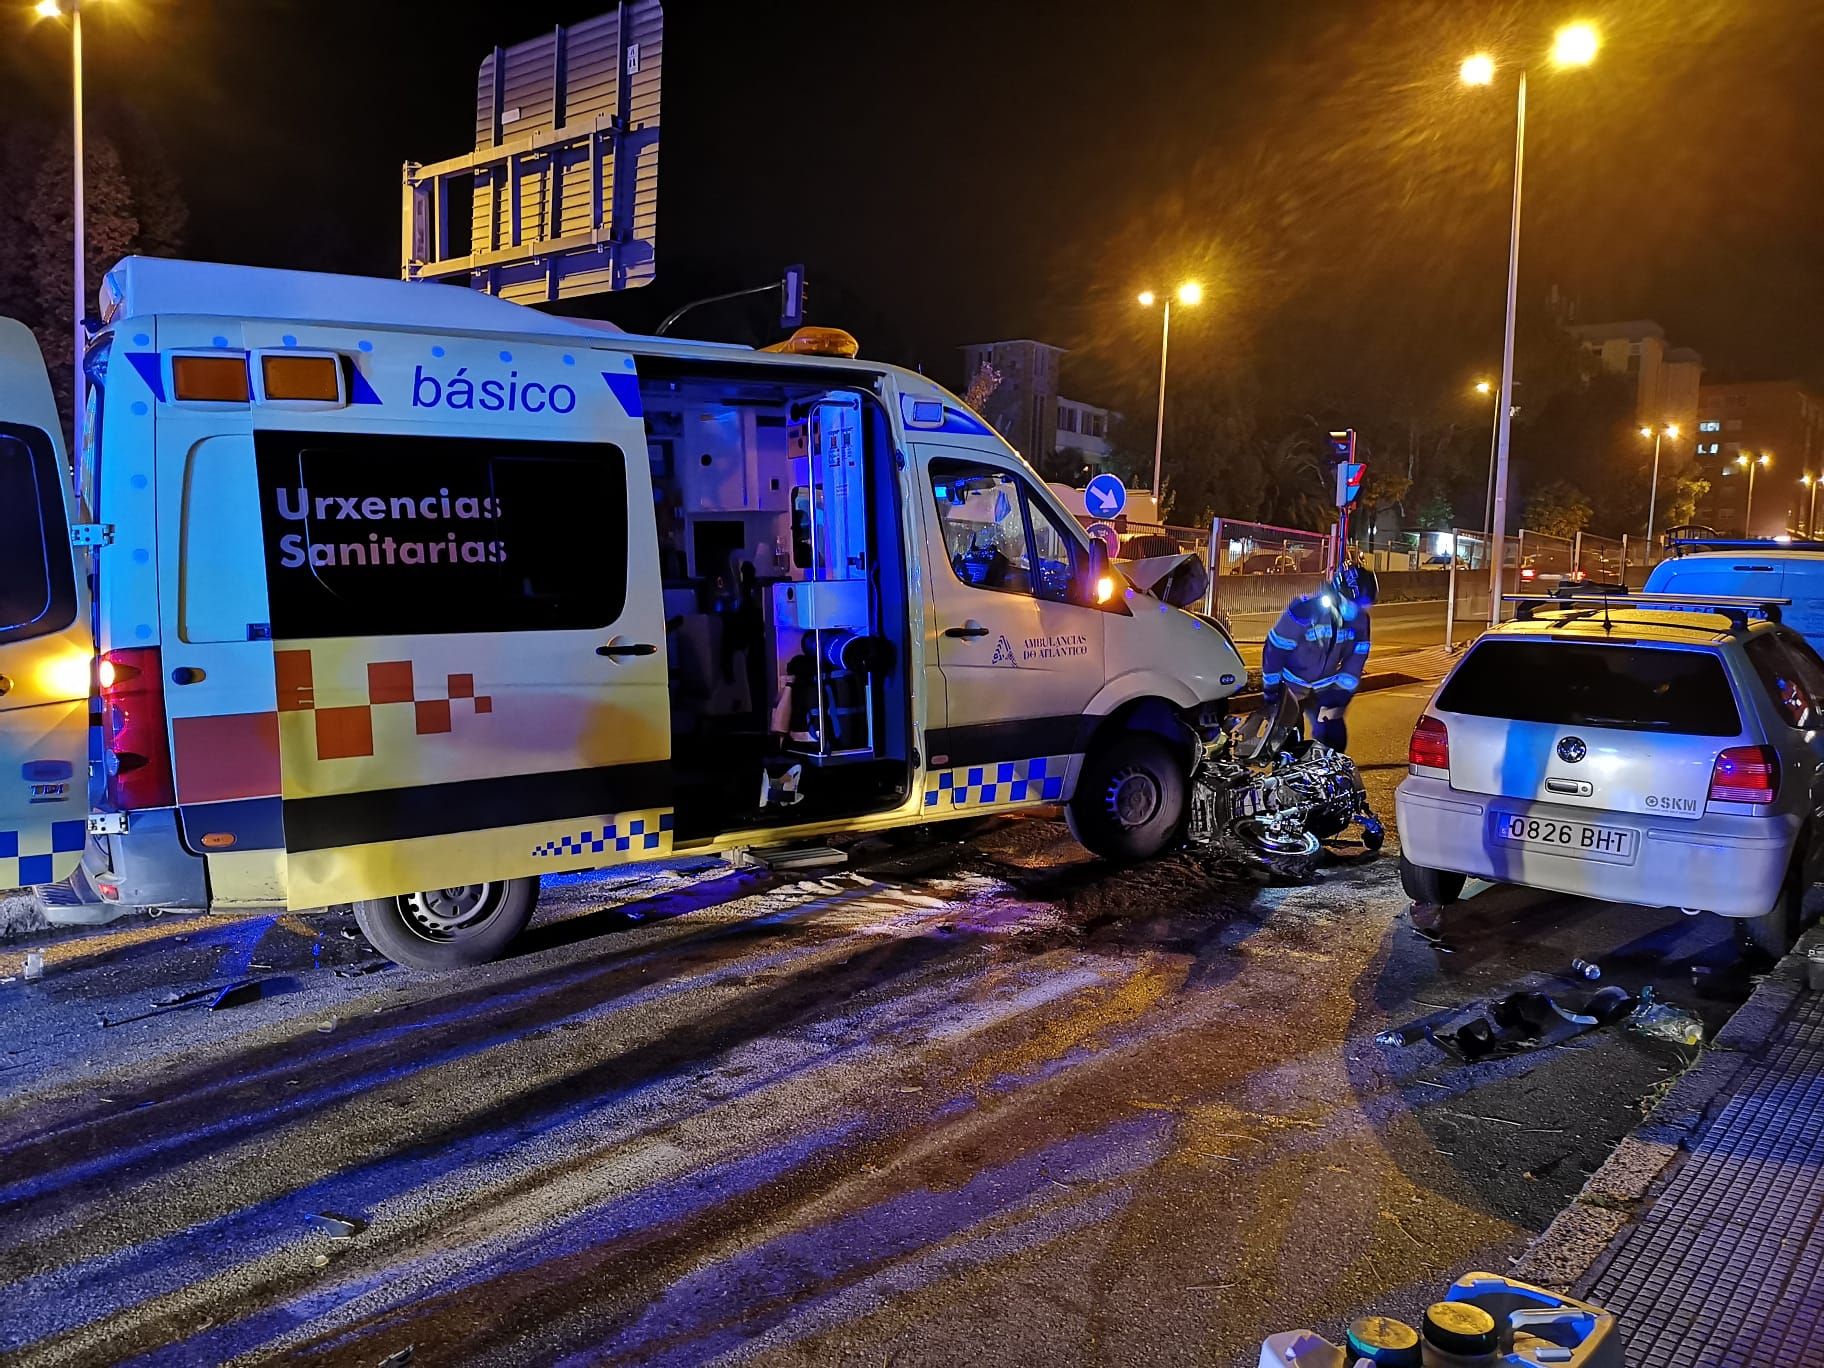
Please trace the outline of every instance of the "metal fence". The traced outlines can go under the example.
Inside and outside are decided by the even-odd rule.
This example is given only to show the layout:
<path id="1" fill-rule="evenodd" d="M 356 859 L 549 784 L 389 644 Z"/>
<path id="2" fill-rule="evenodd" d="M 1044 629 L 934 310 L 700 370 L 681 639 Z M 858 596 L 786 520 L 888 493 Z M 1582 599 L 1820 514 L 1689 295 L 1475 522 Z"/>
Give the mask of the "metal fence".
<path id="1" fill-rule="evenodd" d="M 1219 556 L 1211 562 L 1215 576 L 1322 573 L 1326 569 L 1330 538 L 1327 533 L 1220 517 L 1213 521 L 1210 536 Z"/>

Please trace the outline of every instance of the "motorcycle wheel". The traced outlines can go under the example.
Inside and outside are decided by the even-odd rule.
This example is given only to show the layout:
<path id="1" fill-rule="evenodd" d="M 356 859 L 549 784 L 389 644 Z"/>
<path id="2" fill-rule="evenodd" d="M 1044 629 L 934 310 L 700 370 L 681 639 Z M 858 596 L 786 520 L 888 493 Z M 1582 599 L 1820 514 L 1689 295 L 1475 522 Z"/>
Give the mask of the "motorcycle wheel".
<path id="1" fill-rule="evenodd" d="M 1235 824 L 1234 833 L 1248 851 L 1262 861 L 1271 872 L 1283 878 L 1302 880 L 1309 878 L 1322 851 L 1322 841 L 1308 829 L 1291 838 L 1275 833 L 1260 818 L 1245 818 Z"/>

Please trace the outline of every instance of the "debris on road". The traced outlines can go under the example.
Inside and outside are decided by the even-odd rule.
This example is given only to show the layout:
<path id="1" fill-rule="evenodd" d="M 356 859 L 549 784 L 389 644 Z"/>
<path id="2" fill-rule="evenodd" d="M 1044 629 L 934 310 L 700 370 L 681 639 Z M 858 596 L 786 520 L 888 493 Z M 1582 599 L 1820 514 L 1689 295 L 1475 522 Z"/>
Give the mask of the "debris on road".
<path id="1" fill-rule="evenodd" d="M 332 1017 L 317 1023 L 316 1030 L 320 1033 L 329 1033 L 334 1031 L 339 1024 L 339 1018 Z"/>
<path id="2" fill-rule="evenodd" d="M 1574 974 L 1586 980 L 1593 981 L 1601 978 L 1602 970 L 1598 964 L 1582 958 L 1573 958 L 1570 968 Z"/>
<path id="3" fill-rule="evenodd" d="M 262 995 L 261 980 L 247 980 L 224 987 L 210 1003 L 209 1010 L 213 1012 L 242 1005 L 259 1000 Z"/>
<path id="4" fill-rule="evenodd" d="M 343 978 L 355 978 L 378 972 L 390 967 L 390 962 L 384 959 L 376 959 L 369 961 L 341 966 L 334 970 L 335 976 Z"/>
<path id="5" fill-rule="evenodd" d="M 328 1212 L 312 1213 L 308 1219 L 311 1225 L 337 1239 L 351 1239 L 367 1228 L 367 1222 L 360 1219 Z"/>
<path id="6" fill-rule="evenodd" d="M 24 958 L 23 976 L 26 981 L 42 980 L 44 973 L 44 959 L 41 951 L 34 949 L 27 952 Z"/>
<path id="7" fill-rule="evenodd" d="M 103 1014 L 97 1013 L 98 1026 L 105 1029 L 197 1006 L 207 1000 L 211 1011 L 239 1006 L 262 998 L 264 979 L 237 981 L 220 987 L 212 986 L 173 992 L 152 1002 L 149 1010 L 126 1016 L 110 1018 Z"/>
<path id="8" fill-rule="evenodd" d="M 415 1345 L 409 1345 L 404 1348 L 393 1353 L 380 1361 L 376 1368 L 397 1368 L 410 1362 L 415 1350 Z"/>
<path id="9" fill-rule="evenodd" d="M 1540 990 L 1517 990 L 1492 1001 L 1474 1002 L 1433 1014 L 1381 1032 L 1375 1040 L 1385 1048 L 1403 1048 L 1425 1039 L 1466 1063 L 1561 1044 L 1593 1028 L 1615 1024 L 1630 1014 L 1640 1000 L 1615 985 L 1606 985 L 1579 1004 L 1569 1005 Z M 1448 1029 L 1439 1028 L 1452 1019 L 1460 1023 Z"/>
<path id="10" fill-rule="evenodd" d="M 1650 986 L 1643 990 L 1629 1024 L 1643 1036 L 1686 1046 L 1700 1046 L 1705 1038 L 1701 1020 L 1682 1009 L 1657 1000 Z"/>

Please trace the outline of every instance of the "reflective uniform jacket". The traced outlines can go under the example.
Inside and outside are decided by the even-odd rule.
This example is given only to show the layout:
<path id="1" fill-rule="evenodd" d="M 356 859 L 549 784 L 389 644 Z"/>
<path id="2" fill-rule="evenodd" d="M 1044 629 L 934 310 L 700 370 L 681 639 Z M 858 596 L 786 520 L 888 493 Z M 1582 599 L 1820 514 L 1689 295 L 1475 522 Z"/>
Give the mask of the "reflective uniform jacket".
<path id="1" fill-rule="evenodd" d="M 1370 648 L 1370 612 L 1326 586 L 1317 593 L 1299 596 L 1288 605 L 1267 637 L 1263 652 L 1262 691 L 1270 695 L 1285 685 L 1301 693 L 1336 691 L 1351 695 L 1359 686 Z"/>

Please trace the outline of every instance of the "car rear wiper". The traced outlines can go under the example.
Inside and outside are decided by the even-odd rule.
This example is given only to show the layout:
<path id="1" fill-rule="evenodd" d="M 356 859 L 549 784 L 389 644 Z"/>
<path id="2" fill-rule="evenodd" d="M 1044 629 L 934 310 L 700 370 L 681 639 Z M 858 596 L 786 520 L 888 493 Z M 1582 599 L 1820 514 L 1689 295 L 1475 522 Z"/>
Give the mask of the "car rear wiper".
<path id="1" fill-rule="evenodd" d="M 1639 718 L 1633 719 L 1592 715 L 1585 715 L 1581 720 L 1582 725 L 1599 726 L 1610 726 L 1625 729 L 1669 729 L 1671 724 L 1662 720 Z"/>

